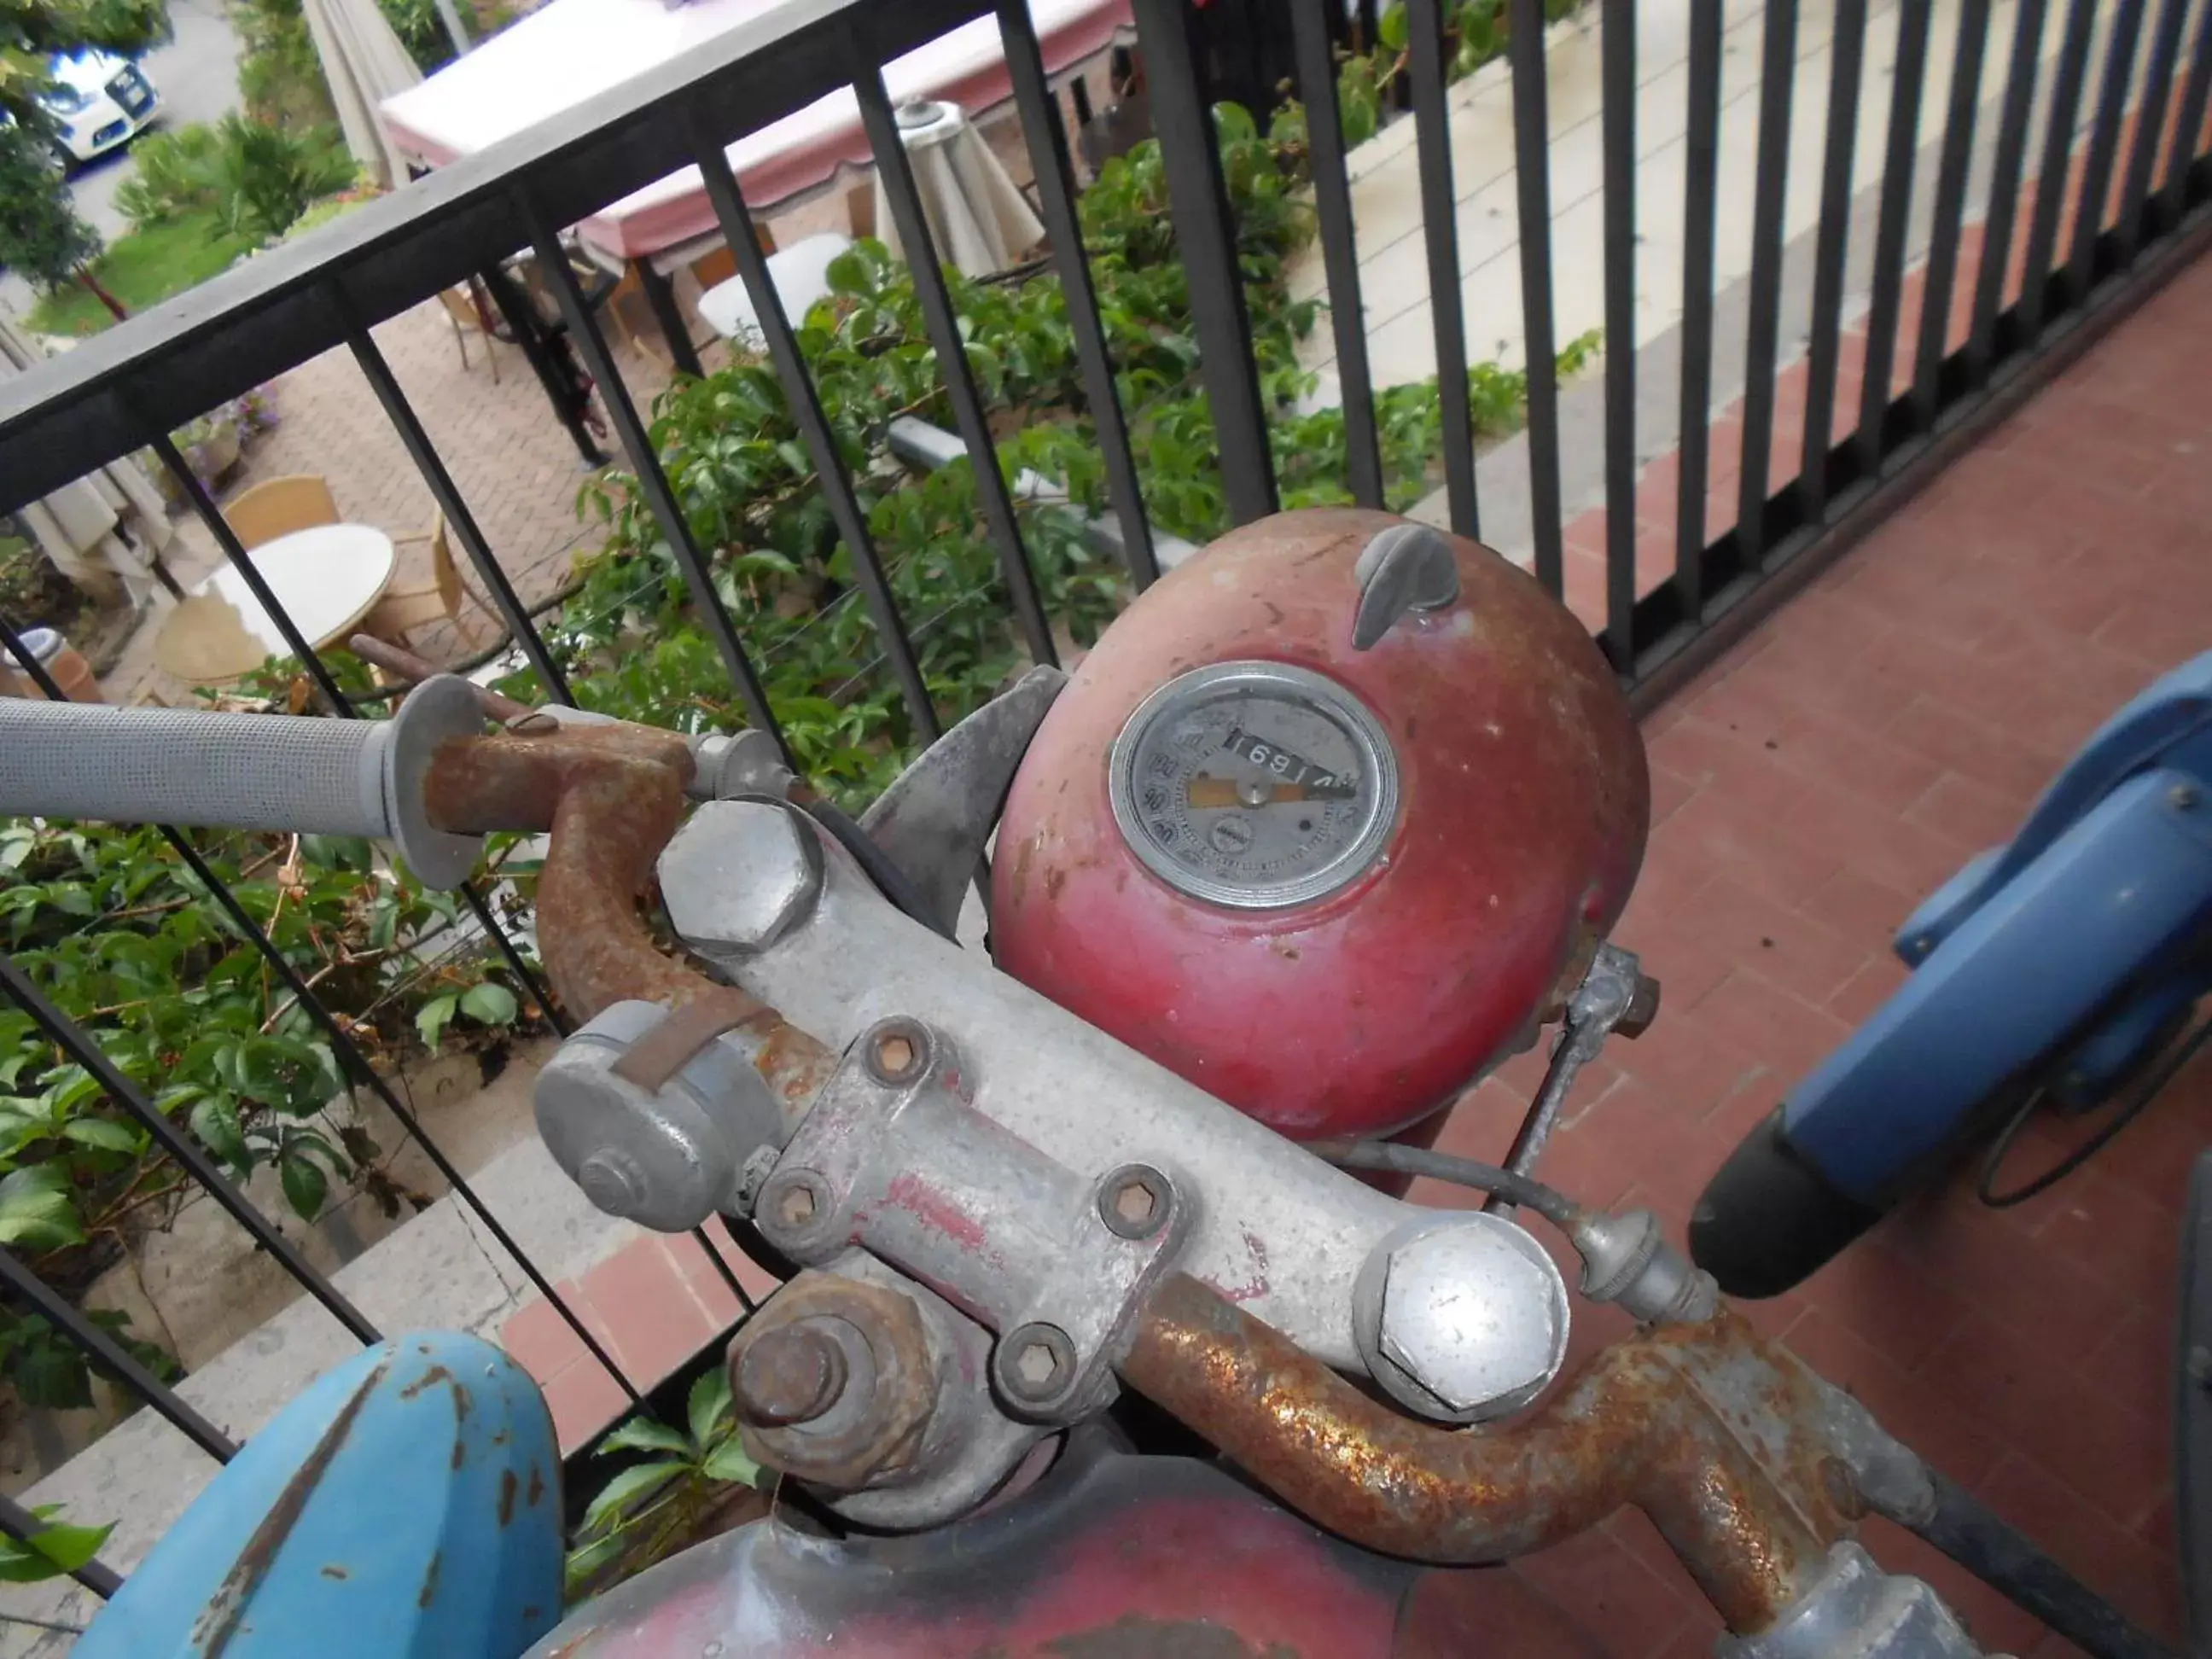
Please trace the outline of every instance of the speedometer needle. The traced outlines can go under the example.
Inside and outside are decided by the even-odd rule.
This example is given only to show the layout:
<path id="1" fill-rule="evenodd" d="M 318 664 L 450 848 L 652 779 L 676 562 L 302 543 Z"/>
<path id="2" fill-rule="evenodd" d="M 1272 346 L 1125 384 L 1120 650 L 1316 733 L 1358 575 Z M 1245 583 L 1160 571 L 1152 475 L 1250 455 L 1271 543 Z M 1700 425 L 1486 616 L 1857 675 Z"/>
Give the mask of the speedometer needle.
<path id="1" fill-rule="evenodd" d="M 1187 801 L 1192 808 L 1229 808 L 1299 801 L 1310 799 L 1309 788 L 1302 784 L 1240 784 L 1237 780 L 1199 774 L 1188 780 Z"/>

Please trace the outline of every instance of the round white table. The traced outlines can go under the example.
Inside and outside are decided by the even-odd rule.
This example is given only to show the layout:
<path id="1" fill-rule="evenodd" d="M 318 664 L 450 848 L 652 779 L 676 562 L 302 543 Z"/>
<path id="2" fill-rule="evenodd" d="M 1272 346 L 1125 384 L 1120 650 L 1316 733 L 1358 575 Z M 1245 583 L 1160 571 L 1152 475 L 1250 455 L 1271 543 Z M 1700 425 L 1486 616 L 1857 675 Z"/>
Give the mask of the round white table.
<path id="1" fill-rule="evenodd" d="M 309 527 L 278 537 L 249 550 L 246 556 L 302 636 L 318 649 L 349 635 L 383 596 L 394 576 L 397 553 L 390 536 L 371 526 L 341 523 Z M 269 657 L 290 655 L 291 647 L 237 570 L 228 563 L 195 585 L 164 624 L 155 653 L 161 668 L 191 684 L 209 684 L 234 680 L 259 667 Z"/>

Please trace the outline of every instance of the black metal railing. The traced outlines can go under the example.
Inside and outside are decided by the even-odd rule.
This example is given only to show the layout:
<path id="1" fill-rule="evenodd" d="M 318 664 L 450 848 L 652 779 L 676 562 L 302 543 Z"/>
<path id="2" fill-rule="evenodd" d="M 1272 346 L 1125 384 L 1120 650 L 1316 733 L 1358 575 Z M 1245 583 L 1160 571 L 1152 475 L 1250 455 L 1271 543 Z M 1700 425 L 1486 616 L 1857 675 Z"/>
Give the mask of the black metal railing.
<path id="1" fill-rule="evenodd" d="M 1933 0 L 1901 0 L 1895 83 L 1883 137 L 1863 392 L 1851 430 L 1832 429 L 1844 333 L 1846 224 L 1859 132 L 1869 0 L 1838 0 L 1820 190 L 1802 453 L 1793 477 L 1772 489 L 1790 136 L 1799 75 L 1795 10 L 1780 0 L 1765 15 L 1746 338 L 1742 470 L 1735 523 L 1709 538 L 1705 523 L 1716 356 L 1715 254 L 1723 17 L 1720 0 L 1689 0 L 1679 478 L 1674 556 L 1664 576 L 1639 580 L 1636 529 L 1636 9 L 1601 0 L 1604 316 L 1602 501 L 1608 511 L 1600 637 L 1626 684 L 1648 698 L 1721 648 L 1772 597 L 1913 489 L 1948 450 L 2065 350 L 2205 243 L 2212 161 L 2199 143 L 2212 88 L 2212 10 L 2187 39 L 2188 0 L 2123 0 L 2093 64 L 2097 0 L 2070 0 L 2055 53 L 2044 52 L 2048 0 L 2021 0 L 2004 72 L 1978 265 L 1960 269 L 1956 253 L 1970 196 L 1990 0 L 1960 0 L 1955 70 L 1938 145 L 1920 325 L 1900 342 Z M 957 26 L 994 13 L 990 0 L 828 0 L 786 8 L 584 106 L 279 247 L 0 386 L 0 510 L 150 447 L 232 566 L 283 629 L 326 713 L 357 712 L 166 434 L 210 406 L 336 347 L 348 348 L 523 659 L 550 696 L 570 701 L 572 686 L 369 331 L 532 246 L 691 607 L 752 721 L 783 734 L 701 541 L 565 256 L 562 230 L 605 204 L 686 166 L 699 169 L 914 732 L 927 739 L 941 720 L 725 146 L 842 87 L 854 89 L 1022 645 L 1037 661 L 1054 659 L 1054 628 L 937 260 L 880 66 Z M 1187 0 L 1132 0 L 1230 514 L 1238 522 L 1274 511 L 1279 499 L 1236 234 Z M 1565 587 L 1560 396 L 1553 364 L 1552 216 L 1543 0 L 1510 0 L 1508 62 L 1526 346 L 1528 498 L 1535 576 L 1556 596 Z M 1158 574 L 1128 426 L 1080 240 L 1073 167 L 1036 36 L 1021 0 L 999 0 L 997 15 L 1132 586 Z M 1345 411 L 1347 497 L 1372 507 L 1384 498 L 1350 185 L 1330 43 L 1342 34 L 1334 0 L 1287 0 Z M 1416 144 L 1438 367 L 1445 511 L 1457 530 L 1480 532 L 1441 0 L 1407 0 L 1406 91 Z M 377 1335 L 186 1134 L 1 953 L 0 988 L 356 1337 Z M 635 1402 L 626 1377 L 312 988 L 180 833 L 164 832 L 219 907 L 313 1022 L 355 1083 L 368 1089 Z M 0 1280 L 213 1457 L 234 1449 L 198 1413 L 94 1323 L 1 1252 Z M 532 965 L 481 890 L 465 896 L 484 936 L 557 1031 L 566 1024 Z M 1 617 L 0 642 L 50 697 L 61 692 Z M 2006 273 L 2033 184 L 2024 280 L 2008 301 Z M 1968 283 L 1974 295 L 1965 343 L 1948 331 L 1952 294 Z M 76 1576 L 106 1595 L 115 1575 L 94 1562 Z M 1909 385 L 1893 395 L 1895 352 L 1911 354 Z M 0 1531 L 36 1524 L 0 1504 Z"/>

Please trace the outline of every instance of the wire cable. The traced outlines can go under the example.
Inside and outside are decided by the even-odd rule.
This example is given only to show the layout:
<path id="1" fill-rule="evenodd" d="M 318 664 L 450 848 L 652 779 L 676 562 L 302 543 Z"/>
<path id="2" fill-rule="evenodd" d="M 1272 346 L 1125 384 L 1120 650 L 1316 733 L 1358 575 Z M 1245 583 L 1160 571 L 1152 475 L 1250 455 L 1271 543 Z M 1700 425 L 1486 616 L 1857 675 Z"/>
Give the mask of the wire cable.
<path id="1" fill-rule="evenodd" d="M 1424 1176 L 1491 1194 L 1534 1212 L 1571 1235 L 1583 1217 L 1583 1207 L 1553 1187 L 1500 1167 L 1445 1153 L 1379 1140 L 1326 1139 L 1305 1143 L 1305 1149 L 1337 1167 Z"/>

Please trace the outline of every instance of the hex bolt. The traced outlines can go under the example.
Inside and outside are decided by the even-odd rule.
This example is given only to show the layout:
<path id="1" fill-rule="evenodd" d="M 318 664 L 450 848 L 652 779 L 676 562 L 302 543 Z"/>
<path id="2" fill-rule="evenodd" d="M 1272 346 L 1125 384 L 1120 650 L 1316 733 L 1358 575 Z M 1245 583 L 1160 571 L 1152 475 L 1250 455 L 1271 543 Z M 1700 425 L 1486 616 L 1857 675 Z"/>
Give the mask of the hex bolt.
<path id="1" fill-rule="evenodd" d="M 994 1362 L 1001 1390 L 1018 1404 L 1038 1406 L 1050 1403 L 1064 1393 L 1073 1377 L 1077 1362 L 1072 1341 L 1062 1329 L 1041 1321 L 1015 1327 L 1002 1336 Z"/>
<path id="2" fill-rule="evenodd" d="M 1173 1201 L 1172 1187 L 1162 1171 L 1146 1164 L 1132 1164 L 1117 1168 L 1103 1179 L 1098 1187 L 1098 1212 L 1103 1222 L 1115 1236 L 1135 1242 L 1152 1237 L 1167 1223 Z"/>
<path id="3" fill-rule="evenodd" d="M 883 1021 L 863 1036 L 862 1049 L 865 1068 L 878 1083 L 889 1086 L 900 1086 L 914 1081 L 930 1064 L 932 1048 L 931 1033 L 916 1021 L 902 1018 L 894 1018 Z"/>
<path id="4" fill-rule="evenodd" d="M 2194 785 L 2184 783 L 2172 786 L 2168 792 L 2168 799 L 2172 805 L 2180 811 L 2191 811 L 2197 805 L 2201 798 L 2200 792 Z"/>
<path id="5" fill-rule="evenodd" d="M 843 1351 L 819 1321 L 806 1320 L 766 1331 L 740 1351 L 732 1368 L 732 1396 L 740 1418 L 763 1427 L 808 1422 L 821 1416 L 835 1404 L 845 1388 L 848 1373 Z"/>
<path id="6" fill-rule="evenodd" d="M 586 1158 L 576 1170 L 576 1183 L 590 1202 L 603 1212 L 620 1218 L 631 1217 L 645 1199 L 644 1176 L 635 1160 L 618 1147 L 604 1147 Z"/>
<path id="7" fill-rule="evenodd" d="M 808 1169 L 776 1172 L 763 1190 L 757 1214 L 771 1232 L 789 1237 L 810 1232 L 820 1222 L 831 1200 L 818 1176 Z"/>

